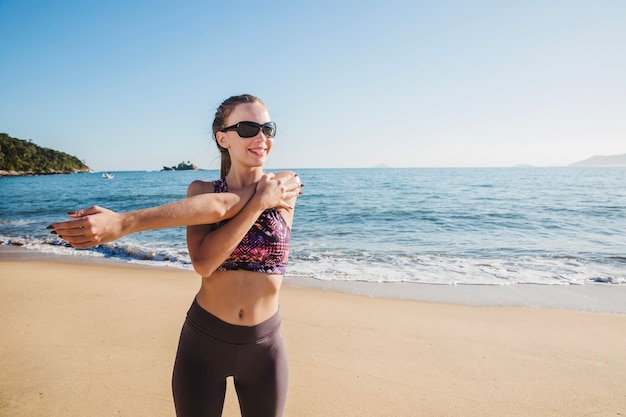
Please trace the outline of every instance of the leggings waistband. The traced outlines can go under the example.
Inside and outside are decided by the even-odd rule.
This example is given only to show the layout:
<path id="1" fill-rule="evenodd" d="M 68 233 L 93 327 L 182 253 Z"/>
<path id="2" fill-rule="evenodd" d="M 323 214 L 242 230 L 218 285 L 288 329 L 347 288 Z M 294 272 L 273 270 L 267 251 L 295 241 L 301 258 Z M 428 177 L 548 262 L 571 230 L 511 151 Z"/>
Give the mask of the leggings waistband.
<path id="1" fill-rule="evenodd" d="M 234 344 L 244 344 L 253 343 L 270 335 L 280 328 L 281 322 L 280 310 L 276 314 L 265 321 L 253 326 L 241 326 L 228 323 L 215 316 L 201 307 L 195 298 L 187 314 L 187 322 L 196 329 L 217 339 L 223 342 Z"/>

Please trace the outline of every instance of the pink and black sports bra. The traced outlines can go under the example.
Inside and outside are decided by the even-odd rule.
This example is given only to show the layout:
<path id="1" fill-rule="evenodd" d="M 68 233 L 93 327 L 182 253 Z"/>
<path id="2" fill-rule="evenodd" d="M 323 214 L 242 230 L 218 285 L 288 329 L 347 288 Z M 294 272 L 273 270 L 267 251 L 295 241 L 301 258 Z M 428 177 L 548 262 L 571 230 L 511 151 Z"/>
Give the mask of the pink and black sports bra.
<path id="1" fill-rule="evenodd" d="M 290 249 L 291 231 L 282 215 L 275 207 L 264 211 L 236 248 L 229 257 L 217 270 L 222 271 L 243 270 L 273 274 L 284 275 Z M 215 193 L 228 192 L 228 187 L 225 178 L 213 181 Z M 221 227 L 227 220 L 214 224 L 215 228 Z"/>

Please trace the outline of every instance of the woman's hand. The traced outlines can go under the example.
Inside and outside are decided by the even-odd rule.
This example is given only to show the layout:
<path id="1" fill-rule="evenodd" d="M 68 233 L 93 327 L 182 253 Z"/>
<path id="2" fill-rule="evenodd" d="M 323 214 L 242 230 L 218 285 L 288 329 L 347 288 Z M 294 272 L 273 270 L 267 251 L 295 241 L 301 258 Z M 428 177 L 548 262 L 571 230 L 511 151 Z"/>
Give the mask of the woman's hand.
<path id="1" fill-rule="evenodd" d="M 53 229 L 51 233 L 56 234 L 61 238 L 67 241 L 72 247 L 79 248 L 89 248 L 104 243 L 113 241 L 125 235 L 124 231 L 124 215 L 98 206 L 94 206 L 68 213 L 74 220 L 55 223 L 48 226 L 48 229 Z"/>
<path id="2" fill-rule="evenodd" d="M 264 209 L 271 208 L 280 208 L 289 210 L 293 210 L 293 202 L 295 198 L 302 194 L 300 190 L 303 185 L 300 181 L 298 175 L 292 172 L 283 172 L 278 176 L 271 173 L 265 174 L 257 184 L 255 196 L 258 202 Z"/>

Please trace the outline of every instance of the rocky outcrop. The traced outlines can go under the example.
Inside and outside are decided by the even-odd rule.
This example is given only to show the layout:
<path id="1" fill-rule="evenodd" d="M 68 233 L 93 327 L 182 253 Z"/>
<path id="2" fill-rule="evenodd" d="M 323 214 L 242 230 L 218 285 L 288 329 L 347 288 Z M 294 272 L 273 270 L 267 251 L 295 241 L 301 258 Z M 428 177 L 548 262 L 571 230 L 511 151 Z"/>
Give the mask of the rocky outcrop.
<path id="1" fill-rule="evenodd" d="M 173 166 L 169 167 L 165 166 L 163 167 L 162 171 L 180 171 L 193 170 L 197 170 L 201 169 L 197 166 L 193 164 L 188 161 L 187 163 L 183 162 L 179 163 L 177 166 Z"/>

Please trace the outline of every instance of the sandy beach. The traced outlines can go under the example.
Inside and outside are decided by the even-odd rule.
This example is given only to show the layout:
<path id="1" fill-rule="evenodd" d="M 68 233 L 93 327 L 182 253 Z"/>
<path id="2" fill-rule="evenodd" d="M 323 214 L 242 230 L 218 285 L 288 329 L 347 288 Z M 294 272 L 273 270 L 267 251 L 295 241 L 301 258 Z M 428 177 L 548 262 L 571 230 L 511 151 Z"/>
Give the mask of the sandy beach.
<path id="1" fill-rule="evenodd" d="M 626 416 L 626 315 L 515 307 L 480 307 L 371 298 L 328 291 L 283 286 L 281 310 L 291 370 L 286 416 Z M 194 272 L 172 269 L 71 262 L 64 260 L 40 260 L 0 259 L 0 415 L 9 417 L 102 416 L 174 416 L 170 379 L 179 333 L 184 317 L 200 283 Z M 223 416 L 240 415 L 231 382 Z"/>

